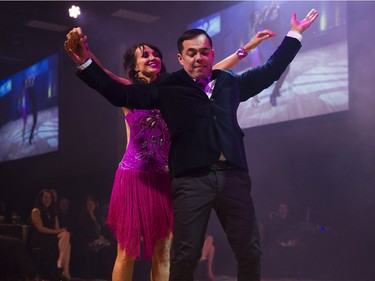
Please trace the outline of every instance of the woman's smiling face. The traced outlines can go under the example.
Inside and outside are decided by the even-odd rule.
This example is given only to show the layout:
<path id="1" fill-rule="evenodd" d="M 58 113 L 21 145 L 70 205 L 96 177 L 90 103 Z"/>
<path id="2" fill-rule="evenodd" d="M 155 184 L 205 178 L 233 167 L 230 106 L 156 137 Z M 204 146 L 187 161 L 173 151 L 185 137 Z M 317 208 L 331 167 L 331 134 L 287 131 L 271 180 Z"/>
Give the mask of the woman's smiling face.
<path id="1" fill-rule="evenodd" d="M 160 55 L 155 51 L 145 44 L 142 49 L 140 46 L 135 52 L 136 60 L 135 70 L 138 71 L 138 77 L 143 78 L 145 78 L 149 82 L 156 78 L 161 69 L 161 64 L 162 66 Z"/>

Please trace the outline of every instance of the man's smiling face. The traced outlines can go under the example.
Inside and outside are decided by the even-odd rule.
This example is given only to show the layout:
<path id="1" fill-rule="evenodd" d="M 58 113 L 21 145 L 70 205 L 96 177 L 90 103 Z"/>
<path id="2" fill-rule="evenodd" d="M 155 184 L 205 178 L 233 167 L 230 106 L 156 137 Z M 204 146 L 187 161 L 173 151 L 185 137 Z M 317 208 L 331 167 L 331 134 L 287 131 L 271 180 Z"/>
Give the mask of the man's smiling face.
<path id="1" fill-rule="evenodd" d="M 190 76 L 195 79 L 198 78 L 207 78 L 211 74 L 214 57 L 214 52 L 208 38 L 203 34 L 197 36 L 192 39 L 183 41 L 183 49 L 181 53 L 177 55 L 179 62 Z"/>

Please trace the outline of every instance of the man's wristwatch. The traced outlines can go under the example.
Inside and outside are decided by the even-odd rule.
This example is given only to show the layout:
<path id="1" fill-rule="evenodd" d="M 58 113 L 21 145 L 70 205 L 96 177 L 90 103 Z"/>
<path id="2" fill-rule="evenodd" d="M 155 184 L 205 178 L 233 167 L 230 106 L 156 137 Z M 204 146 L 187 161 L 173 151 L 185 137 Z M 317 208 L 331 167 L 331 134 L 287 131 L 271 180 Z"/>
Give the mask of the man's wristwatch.
<path id="1" fill-rule="evenodd" d="M 248 52 L 242 47 L 240 47 L 236 52 L 237 55 L 240 60 L 244 59 L 248 54 Z"/>

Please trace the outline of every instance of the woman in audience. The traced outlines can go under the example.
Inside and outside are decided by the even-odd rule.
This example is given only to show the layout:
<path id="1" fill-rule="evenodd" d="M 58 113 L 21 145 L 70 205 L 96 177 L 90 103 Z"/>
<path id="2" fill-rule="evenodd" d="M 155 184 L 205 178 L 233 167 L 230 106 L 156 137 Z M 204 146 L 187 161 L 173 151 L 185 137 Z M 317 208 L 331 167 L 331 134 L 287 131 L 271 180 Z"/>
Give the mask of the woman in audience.
<path id="1" fill-rule="evenodd" d="M 33 227 L 31 235 L 31 248 L 41 248 L 46 258 L 55 258 L 56 249 L 58 252 L 58 256 L 56 265 L 57 267 L 55 278 L 71 280 L 69 267 L 71 247 L 70 242 L 70 233 L 64 228 L 60 228 L 60 227 L 57 215 L 56 201 L 52 190 L 48 189 L 42 189 L 39 193 L 35 201 L 31 214 L 32 225 Z"/>

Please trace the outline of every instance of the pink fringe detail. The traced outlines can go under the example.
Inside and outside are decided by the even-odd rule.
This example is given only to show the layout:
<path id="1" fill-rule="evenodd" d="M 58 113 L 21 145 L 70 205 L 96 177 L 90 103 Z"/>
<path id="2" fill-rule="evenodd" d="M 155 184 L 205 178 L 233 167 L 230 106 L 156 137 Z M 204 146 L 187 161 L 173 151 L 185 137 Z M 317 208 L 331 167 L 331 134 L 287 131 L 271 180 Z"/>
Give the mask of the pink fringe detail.
<path id="1" fill-rule="evenodd" d="M 157 241 L 162 239 L 166 239 L 171 231 L 173 231 L 173 213 L 170 186 L 170 176 L 167 174 L 153 173 L 141 171 L 125 170 L 119 168 L 116 172 L 110 203 L 107 223 L 112 230 L 119 244 L 125 251 L 128 256 L 140 258 L 140 241 L 142 235 L 144 246 L 144 255 L 145 259 L 151 258 Z"/>

